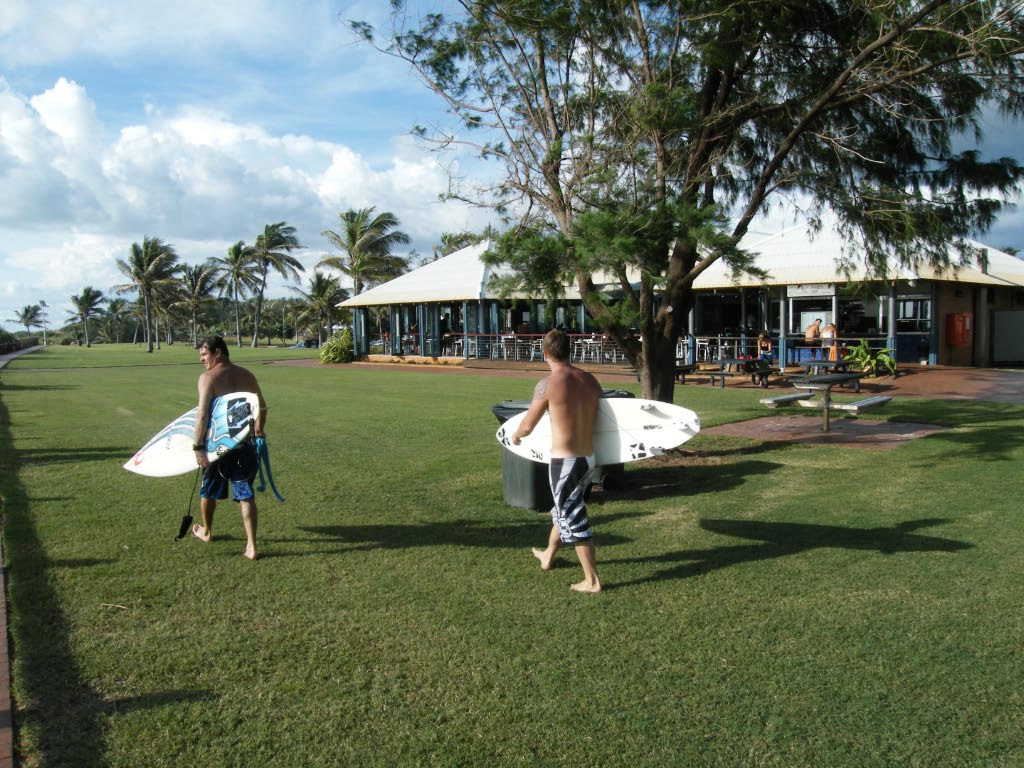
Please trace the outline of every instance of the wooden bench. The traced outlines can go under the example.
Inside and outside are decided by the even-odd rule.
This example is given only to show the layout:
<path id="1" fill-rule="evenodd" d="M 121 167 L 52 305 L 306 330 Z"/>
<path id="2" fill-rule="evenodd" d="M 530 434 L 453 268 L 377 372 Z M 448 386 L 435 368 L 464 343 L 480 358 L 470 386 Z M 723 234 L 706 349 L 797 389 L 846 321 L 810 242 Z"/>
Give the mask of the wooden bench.
<path id="1" fill-rule="evenodd" d="M 710 378 L 710 383 L 713 387 L 716 383 L 716 379 L 720 380 L 720 386 L 724 388 L 726 378 L 730 378 L 738 376 L 745 376 L 749 375 L 745 371 L 725 370 L 706 371 Z"/>
<path id="2" fill-rule="evenodd" d="M 893 397 L 880 395 L 849 403 L 831 403 L 834 409 L 851 412 L 858 415 L 862 411 L 877 407 L 883 406 L 890 401 Z"/>
<path id="3" fill-rule="evenodd" d="M 806 400 L 813 397 L 813 393 L 807 392 L 796 393 L 761 399 L 760 403 L 770 408 L 775 408 L 796 403 L 798 401 Z"/>
<path id="4" fill-rule="evenodd" d="M 686 364 L 681 364 L 677 363 L 674 370 L 674 375 L 677 381 L 681 384 L 685 384 L 685 378 L 687 374 L 691 374 L 695 372 L 700 368 L 696 365 Z"/>
<path id="5" fill-rule="evenodd" d="M 716 379 L 720 380 L 720 387 L 724 388 L 726 378 L 730 378 L 740 376 L 750 376 L 752 384 L 756 383 L 762 388 L 768 388 L 768 377 L 780 373 L 780 369 L 772 367 L 767 368 L 759 368 L 751 371 L 737 370 L 717 370 L 707 372 L 709 376 L 711 385 L 715 385 Z"/>
<path id="6" fill-rule="evenodd" d="M 768 377 L 772 375 L 777 375 L 781 373 L 781 369 L 774 367 L 769 367 L 765 368 L 758 368 L 751 372 L 751 383 L 758 383 L 761 388 L 768 388 Z"/>

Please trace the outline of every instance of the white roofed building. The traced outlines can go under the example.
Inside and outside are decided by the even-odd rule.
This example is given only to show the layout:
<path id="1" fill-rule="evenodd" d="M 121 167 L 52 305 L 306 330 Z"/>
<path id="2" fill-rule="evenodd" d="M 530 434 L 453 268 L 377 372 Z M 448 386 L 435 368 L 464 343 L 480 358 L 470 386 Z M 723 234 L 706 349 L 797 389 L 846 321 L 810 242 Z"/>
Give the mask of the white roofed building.
<path id="1" fill-rule="evenodd" d="M 685 354 L 692 358 L 702 349 L 745 351 L 761 329 L 774 337 L 777 354 L 792 363 L 811 352 L 803 346 L 804 329 L 816 319 L 836 325 L 841 343 L 855 344 L 861 337 L 895 350 L 899 362 L 963 365 L 984 365 L 1024 361 L 1024 260 L 978 243 L 969 243 L 977 252 L 970 265 L 942 273 L 927 265 L 912 269 L 892 262 L 885 278 L 869 275 L 855 257 L 848 275 L 839 266 L 846 244 L 835 230 L 826 226 L 816 234 L 803 224 L 771 234 L 750 232 L 740 244 L 764 275 L 735 275 L 720 259 L 695 280 L 696 303 L 688 322 L 692 339 Z M 508 352 L 501 339 L 514 337 L 512 348 L 525 354 L 527 340 L 556 325 L 574 334 L 588 335 L 597 330 L 583 309 L 575 286 L 568 286 L 553 313 L 541 297 L 519 296 L 503 299 L 490 283 L 495 271 L 480 260 L 492 243 L 485 241 L 439 259 L 339 304 L 353 310 L 357 355 L 377 351 L 401 355 L 499 356 Z M 379 319 L 379 328 L 370 328 L 369 307 L 388 307 L 387 320 Z"/>

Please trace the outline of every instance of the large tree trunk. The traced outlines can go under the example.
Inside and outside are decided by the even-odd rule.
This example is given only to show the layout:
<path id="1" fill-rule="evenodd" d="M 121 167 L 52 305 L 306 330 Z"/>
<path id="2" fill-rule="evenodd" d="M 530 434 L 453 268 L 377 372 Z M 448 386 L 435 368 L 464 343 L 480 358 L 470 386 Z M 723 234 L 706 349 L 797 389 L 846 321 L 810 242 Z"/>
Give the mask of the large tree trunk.
<path id="1" fill-rule="evenodd" d="M 265 290 L 266 290 L 268 277 L 268 266 L 264 264 L 262 275 L 261 287 L 258 294 L 254 314 L 254 324 L 251 348 L 255 349 L 258 345 L 259 335 L 259 327 L 261 321 Z"/>
<path id="2" fill-rule="evenodd" d="M 236 341 L 238 349 L 242 347 L 240 316 L 237 285 L 237 283 L 234 288 L 234 307 L 236 330 Z"/>
<path id="3" fill-rule="evenodd" d="M 147 352 L 151 354 L 154 350 L 153 337 L 153 329 L 154 321 L 151 301 L 148 296 L 144 298 L 144 308 L 146 320 L 146 329 L 145 327 L 147 346 Z"/>
<path id="4" fill-rule="evenodd" d="M 643 335 L 643 344 L 636 362 L 637 371 L 640 381 L 643 398 L 669 403 L 673 402 L 675 379 L 675 341 L 667 339 L 656 331 L 648 335 Z"/>

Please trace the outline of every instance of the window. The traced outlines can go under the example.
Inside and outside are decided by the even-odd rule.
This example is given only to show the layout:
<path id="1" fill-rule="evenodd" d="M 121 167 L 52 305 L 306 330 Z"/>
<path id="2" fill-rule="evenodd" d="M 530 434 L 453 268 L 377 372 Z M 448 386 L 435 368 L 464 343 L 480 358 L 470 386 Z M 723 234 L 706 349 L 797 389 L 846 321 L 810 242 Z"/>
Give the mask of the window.
<path id="1" fill-rule="evenodd" d="M 928 333 L 931 329 L 931 298 L 924 296 L 904 296 L 897 299 L 897 332 L 907 332 Z"/>

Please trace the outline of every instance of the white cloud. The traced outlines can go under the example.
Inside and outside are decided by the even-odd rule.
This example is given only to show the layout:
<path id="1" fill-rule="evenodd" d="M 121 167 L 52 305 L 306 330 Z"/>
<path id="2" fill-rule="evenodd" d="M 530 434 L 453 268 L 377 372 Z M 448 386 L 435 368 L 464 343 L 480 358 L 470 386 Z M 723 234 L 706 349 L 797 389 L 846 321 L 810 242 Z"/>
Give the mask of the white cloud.
<path id="1" fill-rule="evenodd" d="M 38 301 L 36 294 L 57 305 L 86 285 L 105 291 L 121 280 L 113 260 L 125 257 L 132 242 L 153 235 L 173 244 L 190 264 L 223 254 L 229 243 L 241 239 L 251 243 L 266 224 L 284 220 L 293 226 L 307 250 L 298 255 L 310 270 L 329 247 L 319 232 L 336 227 L 340 211 L 370 206 L 395 213 L 419 253 L 429 253 L 442 232 L 481 228 L 487 224 L 483 214 L 456 203 L 440 205 L 436 199 L 447 187 L 447 175 L 435 156 L 396 140 L 391 157 L 372 162 L 349 146 L 296 134 L 274 135 L 256 124 L 236 120 L 224 112 L 189 106 L 167 112 L 150 108 L 143 120 L 113 130 L 102 124 L 85 87 L 61 77 L 52 86 L 35 95 L 18 94 L 0 79 L 0 224 L 9 234 L 0 238 L 0 264 L 4 264 L 0 297 L 27 295 L 23 302 Z M 10 319 L 2 305 L 0 316 Z"/>
<path id="2" fill-rule="evenodd" d="M 267 45 L 296 46 L 312 30 L 322 29 L 334 16 L 329 7 L 319 2 L 293 3 L 283 6 L 270 0 L 221 0 L 213 4 L 205 0 L 177 0 L 173 2 L 126 0 L 68 0 L 40 3 L 29 0 L 5 0 L 0 16 L 0 62 L 37 65 L 65 61 L 75 56 L 86 55 L 116 59 L 139 53 L 162 56 L 176 52 L 180 55 L 207 49 L 213 45 L 248 51 L 257 51 Z"/>
<path id="3" fill-rule="evenodd" d="M 91 286 L 110 297 L 112 286 L 126 282 L 117 269 L 115 259 L 127 257 L 127 247 L 118 240 L 100 235 L 72 233 L 67 239 L 14 248 L 6 255 L 4 276 L 0 283 L 0 296 L 9 299 L 19 307 L 45 300 L 51 305 L 51 319 L 57 324 L 65 321 L 64 311 L 70 307 L 69 297 L 78 294 L 85 286 Z M 9 320 L 12 312 L 3 312 L 2 319 Z M 0 231 L 0 236 L 8 239 L 12 234 Z"/>

